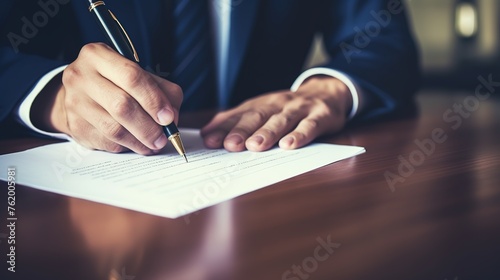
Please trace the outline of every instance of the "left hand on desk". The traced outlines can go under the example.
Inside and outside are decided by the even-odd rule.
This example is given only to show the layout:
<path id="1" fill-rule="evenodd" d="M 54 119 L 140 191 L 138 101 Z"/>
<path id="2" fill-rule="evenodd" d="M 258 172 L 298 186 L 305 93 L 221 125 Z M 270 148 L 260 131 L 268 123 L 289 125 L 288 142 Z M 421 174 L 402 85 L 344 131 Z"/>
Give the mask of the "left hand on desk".
<path id="1" fill-rule="evenodd" d="M 346 122 L 346 117 L 352 106 L 352 97 L 346 85 L 337 79 L 324 76 L 314 76 L 306 81 L 296 92 L 286 90 L 265 94 L 251 99 L 232 109 L 217 114 L 201 131 L 205 145 L 209 148 L 219 148 L 223 147 L 227 150 L 235 152 L 247 149 L 251 151 L 262 151 L 270 149 L 278 142 L 280 147 L 284 149 L 294 149 L 299 148 L 309 143 L 319 136 L 340 130 Z"/>

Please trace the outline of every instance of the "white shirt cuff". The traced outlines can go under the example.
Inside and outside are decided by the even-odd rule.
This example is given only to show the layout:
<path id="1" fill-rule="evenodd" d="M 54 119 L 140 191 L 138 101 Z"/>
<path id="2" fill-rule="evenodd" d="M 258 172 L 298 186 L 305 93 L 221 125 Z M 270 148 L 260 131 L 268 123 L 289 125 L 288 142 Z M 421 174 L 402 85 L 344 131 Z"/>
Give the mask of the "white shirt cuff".
<path id="1" fill-rule="evenodd" d="M 313 68 L 307 70 L 300 75 L 295 81 L 291 87 L 291 91 L 297 91 L 303 82 L 312 76 L 317 75 L 327 75 L 336 78 L 344 83 L 349 89 L 352 96 L 352 108 L 349 114 L 348 118 L 351 119 L 355 116 L 358 110 L 359 104 L 359 99 L 358 90 L 356 86 L 352 80 L 349 76 L 339 71 L 333 69 L 321 67 Z"/>
<path id="2" fill-rule="evenodd" d="M 51 80 L 65 69 L 68 65 L 61 66 L 49 72 L 42 77 L 37 83 L 33 89 L 22 102 L 17 111 L 20 122 L 30 129 L 40 134 L 60 139 L 71 140 L 71 139 L 68 135 L 61 133 L 53 133 L 44 131 L 39 129 L 34 126 L 32 122 L 30 117 L 31 109 L 33 103 L 35 99 L 38 95 Z"/>

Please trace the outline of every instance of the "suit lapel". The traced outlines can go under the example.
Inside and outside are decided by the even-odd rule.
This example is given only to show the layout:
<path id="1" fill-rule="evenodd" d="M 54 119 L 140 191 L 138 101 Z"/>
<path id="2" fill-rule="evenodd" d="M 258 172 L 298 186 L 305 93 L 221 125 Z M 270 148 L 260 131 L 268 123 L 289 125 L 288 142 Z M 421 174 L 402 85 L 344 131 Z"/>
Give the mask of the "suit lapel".
<path id="1" fill-rule="evenodd" d="M 246 53 L 250 36 L 252 32 L 256 17 L 260 0 L 233 0 L 234 4 L 231 13 L 231 22 L 229 43 L 229 47 L 226 88 L 222 91 L 226 98 L 222 98 L 227 102 L 222 106 L 227 107 L 229 98 L 228 98 L 231 94 L 238 76 L 240 68 Z"/>

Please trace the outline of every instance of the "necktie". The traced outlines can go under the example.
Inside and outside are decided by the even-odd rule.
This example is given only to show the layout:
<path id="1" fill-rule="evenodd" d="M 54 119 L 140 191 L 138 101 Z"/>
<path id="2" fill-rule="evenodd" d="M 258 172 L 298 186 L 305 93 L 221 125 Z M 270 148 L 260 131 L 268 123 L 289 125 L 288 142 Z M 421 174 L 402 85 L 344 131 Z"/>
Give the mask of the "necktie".
<path id="1" fill-rule="evenodd" d="M 173 0 L 173 52 L 173 68 L 170 79 L 182 87 L 184 95 L 184 99 L 182 107 L 182 111 L 189 111 L 210 108 L 215 108 L 215 79 L 211 38 L 208 2 L 207 0 Z"/>

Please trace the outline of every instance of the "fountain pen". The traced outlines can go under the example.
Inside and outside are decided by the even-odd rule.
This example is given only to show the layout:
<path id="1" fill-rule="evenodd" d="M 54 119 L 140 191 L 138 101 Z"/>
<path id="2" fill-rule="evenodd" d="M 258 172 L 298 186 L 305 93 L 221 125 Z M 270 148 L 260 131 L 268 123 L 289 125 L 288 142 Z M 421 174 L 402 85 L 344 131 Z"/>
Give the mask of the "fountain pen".
<path id="1" fill-rule="evenodd" d="M 93 13 L 97 21 L 105 35 L 116 51 L 125 57 L 135 62 L 139 63 L 139 58 L 136 50 L 130 38 L 125 30 L 114 14 L 110 10 L 105 7 L 104 1 L 97 1 L 89 0 L 90 5 L 89 8 L 89 12 Z M 188 162 L 183 144 L 180 135 L 179 130 L 173 122 L 171 124 L 162 127 L 164 132 L 179 154 L 184 157 L 185 161 Z"/>

